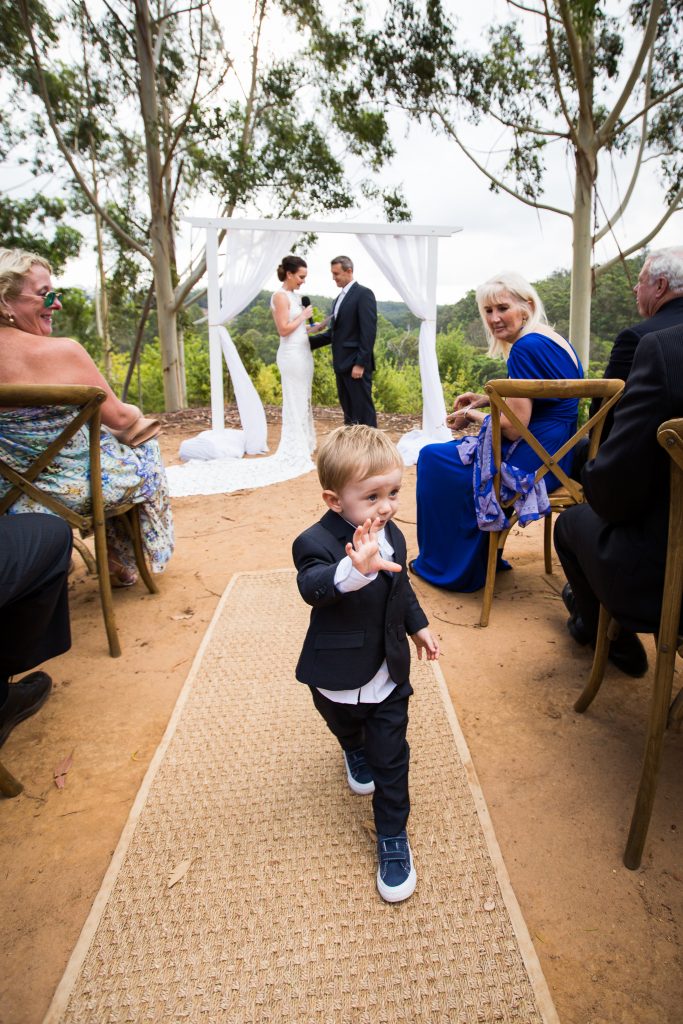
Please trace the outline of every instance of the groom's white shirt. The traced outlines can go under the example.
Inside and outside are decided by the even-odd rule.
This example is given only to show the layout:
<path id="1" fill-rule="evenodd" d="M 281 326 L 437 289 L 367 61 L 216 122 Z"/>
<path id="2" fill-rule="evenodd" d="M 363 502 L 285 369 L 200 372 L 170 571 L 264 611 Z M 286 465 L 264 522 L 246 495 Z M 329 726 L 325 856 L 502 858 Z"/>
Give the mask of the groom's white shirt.
<path id="1" fill-rule="evenodd" d="M 354 279 L 346 285 L 342 289 L 338 297 L 334 306 L 333 315 L 335 318 L 338 315 L 340 307 L 342 303 L 345 296 L 353 285 L 356 283 Z"/>

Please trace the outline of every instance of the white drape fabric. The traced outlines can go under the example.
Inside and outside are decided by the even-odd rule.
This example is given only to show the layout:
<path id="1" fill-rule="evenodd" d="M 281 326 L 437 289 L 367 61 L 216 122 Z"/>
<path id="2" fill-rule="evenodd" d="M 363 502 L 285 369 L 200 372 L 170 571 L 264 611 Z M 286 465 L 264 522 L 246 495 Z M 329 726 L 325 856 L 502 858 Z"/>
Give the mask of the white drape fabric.
<path id="1" fill-rule="evenodd" d="M 405 463 L 409 465 L 416 462 L 420 448 L 429 443 L 450 440 L 452 436 L 445 424 L 446 412 L 436 354 L 436 330 L 435 311 L 428 298 L 428 239 L 424 236 L 358 234 L 358 238 L 413 314 L 421 320 L 419 339 L 419 359 L 423 404 L 422 430 L 412 431 L 399 440 L 398 446 Z"/>
<path id="2" fill-rule="evenodd" d="M 278 264 L 283 255 L 287 253 L 298 236 L 295 232 L 274 231 L 270 230 L 228 230 L 224 269 L 220 291 L 220 309 L 217 323 L 210 323 L 209 330 L 217 332 L 221 348 L 233 386 L 241 423 L 242 430 L 208 430 L 183 442 L 180 448 L 181 458 L 186 461 L 200 460 L 205 461 L 227 458 L 239 458 L 244 454 L 259 454 L 267 451 L 267 424 L 262 402 L 243 364 L 226 324 L 233 319 L 255 298 Z M 212 471 L 207 466 L 207 475 Z"/>
<path id="3" fill-rule="evenodd" d="M 226 324 L 237 316 L 257 295 L 284 254 L 288 253 L 297 237 L 297 233 L 265 230 L 228 231 L 221 295 L 219 329 L 221 347 L 232 381 L 243 431 L 246 454 L 252 454 L 267 451 L 267 425 L 263 405 L 235 347 Z"/>

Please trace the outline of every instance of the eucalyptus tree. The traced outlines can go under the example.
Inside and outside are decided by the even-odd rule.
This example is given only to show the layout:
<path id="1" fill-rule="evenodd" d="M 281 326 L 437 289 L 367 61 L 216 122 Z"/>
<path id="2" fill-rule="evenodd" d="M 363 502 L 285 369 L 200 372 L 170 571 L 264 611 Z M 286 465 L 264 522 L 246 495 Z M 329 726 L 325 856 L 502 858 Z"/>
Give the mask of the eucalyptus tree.
<path id="1" fill-rule="evenodd" d="M 250 49 L 245 76 L 227 49 L 210 0 L 64 0 L 64 24 L 71 26 L 71 35 L 57 48 L 53 24 L 37 0 L 0 0 L 0 10 L 15 7 L 20 17 L 22 67 L 16 69 L 21 89 L 40 99 L 52 141 L 82 199 L 127 256 L 152 269 L 167 410 L 184 404 L 184 373 L 178 316 L 206 270 L 203 253 L 187 268 L 178 267 L 178 220 L 198 195 L 213 195 L 217 214 L 230 217 L 240 209 L 271 216 L 300 216 L 353 206 L 358 190 L 382 196 L 378 186 L 365 179 L 354 187 L 346 179 L 342 160 L 346 151 L 354 154 L 374 173 L 393 152 L 382 112 L 368 116 L 322 99 L 336 96 L 339 68 L 322 69 L 306 52 L 312 33 L 327 31 L 317 0 L 307 0 L 293 9 L 281 0 L 255 0 Z M 289 18 L 296 45 L 292 54 L 273 54 L 265 44 L 268 19 L 274 15 Z M 400 197 L 387 195 L 386 202 L 393 216 L 405 213 Z"/>
<path id="2" fill-rule="evenodd" d="M 458 32 L 440 0 L 428 0 L 423 10 L 411 0 L 390 0 L 386 22 L 365 45 L 363 86 L 369 94 L 398 104 L 416 118 L 426 120 L 450 139 L 489 180 L 492 191 L 504 191 L 527 205 L 571 219 L 573 244 L 570 334 L 585 361 L 588 355 L 592 278 L 647 244 L 683 204 L 683 162 L 680 155 L 683 129 L 683 0 L 635 0 L 630 4 L 589 0 L 508 0 L 509 21 L 482 30 L 483 46 L 471 50 L 460 46 Z M 631 239 L 618 252 L 614 229 L 642 195 L 644 166 L 655 163 L 661 184 L 662 213 L 641 238 Z M 548 153 L 559 144 L 569 154 L 572 167 L 570 196 L 565 206 L 549 202 L 545 189 Z M 479 125 L 486 116 L 497 126 L 496 152 L 484 159 L 477 154 L 477 134 L 465 126 Z M 613 209 L 607 209 L 605 178 L 623 175 L 625 179 Z M 615 256 L 593 267 L 594 246 L 603 239 L 614 242 Z"/>

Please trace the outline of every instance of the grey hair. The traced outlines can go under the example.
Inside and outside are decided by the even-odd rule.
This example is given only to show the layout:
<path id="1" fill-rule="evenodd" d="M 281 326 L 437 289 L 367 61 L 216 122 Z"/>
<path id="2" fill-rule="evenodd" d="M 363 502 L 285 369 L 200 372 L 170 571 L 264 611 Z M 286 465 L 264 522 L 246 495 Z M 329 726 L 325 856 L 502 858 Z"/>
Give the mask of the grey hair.
<path id="1" fill-rule="evenodd" d="M 520 274 L 514 271 L 502 271 L 476 288 L 476 299 L 488 343 L 488 354 L 492 357 L 502 356 L 507 359 L 512 343 L 502 342 L 493 335 L 487 326 L 484 310 L 485 305 L 498 300 L 503 293 L 507 293 L 526 310 L 527 318 L 522 333 L 529 331 L 540 324 L 548 324 L 544 306 L 535 288 Z"/>
<path id="2" fill-rule="evenodd" d="M 45 258 L 37 254 L 21 249 L 0 248 L 0 306 L 8 300 L 15 299 L 21 293 L 24 278 L 30 271 L 33 265 L 38 264 L 51 273 L 51 266 Z"/>
<path id="3" fill-rule="evenodd" d="M 344 271 L 353 271 L 354 267 L 352 260 L 346 256 L 339 256 L 334 258 L 330 261 L 332 265 L 339 264 Z"/>
<path id="4" fill-rule="evenodd" d="M 646 258 L 645 264 L 650 283 L 654 282 L 657 277 L 667 278 L 669 290 L 675 292 L 683 292 L 683 248 L 678 246 L 656 250 Z"/>

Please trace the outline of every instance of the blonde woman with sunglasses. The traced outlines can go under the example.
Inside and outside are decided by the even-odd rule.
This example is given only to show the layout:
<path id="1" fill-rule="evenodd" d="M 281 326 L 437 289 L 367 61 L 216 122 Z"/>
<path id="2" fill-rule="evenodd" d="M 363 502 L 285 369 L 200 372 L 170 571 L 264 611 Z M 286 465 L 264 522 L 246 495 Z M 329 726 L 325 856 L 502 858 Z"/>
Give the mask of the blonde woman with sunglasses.
<path id="1" fill-rule="evenodd" d="M 166 480 L 157 440 L 151 439 L 133 449 L 114 436 L 125 434 L 143 415 L 137 407 L 120 401 L 84 347 L 73 339 L 53 336 L 53 316 L 62 309 L 61 294 L 53 289 L 50 264 L 39 255 L 16 249 L 0 249 L 0 384 L 91 385 L 101 387 L 108 395 L 102 405 L 101 455 L 105 507 L 132 498 L 141 503 L 141 521 L 147 557 L 153 571 L 162 572 L 173 551 L 173 526 Z M 23 469 L 58 434 L 71 414 L 67 408 L 0 409 L 0 458 Z M 88 456 L 88 433 L 83 427 L 60 453 L 40 481 L 76 510 L 89 511 Z M 109 558 L 113 581 L 123 587 L 138 582 L 132 545 L 124 530 L 113 521 L 108 527 Z M 47 510 L 23 495 L 9 510 L 11 514 Z M 0 494 L 6 492 L 8 484 L 1 482 Z"/>

